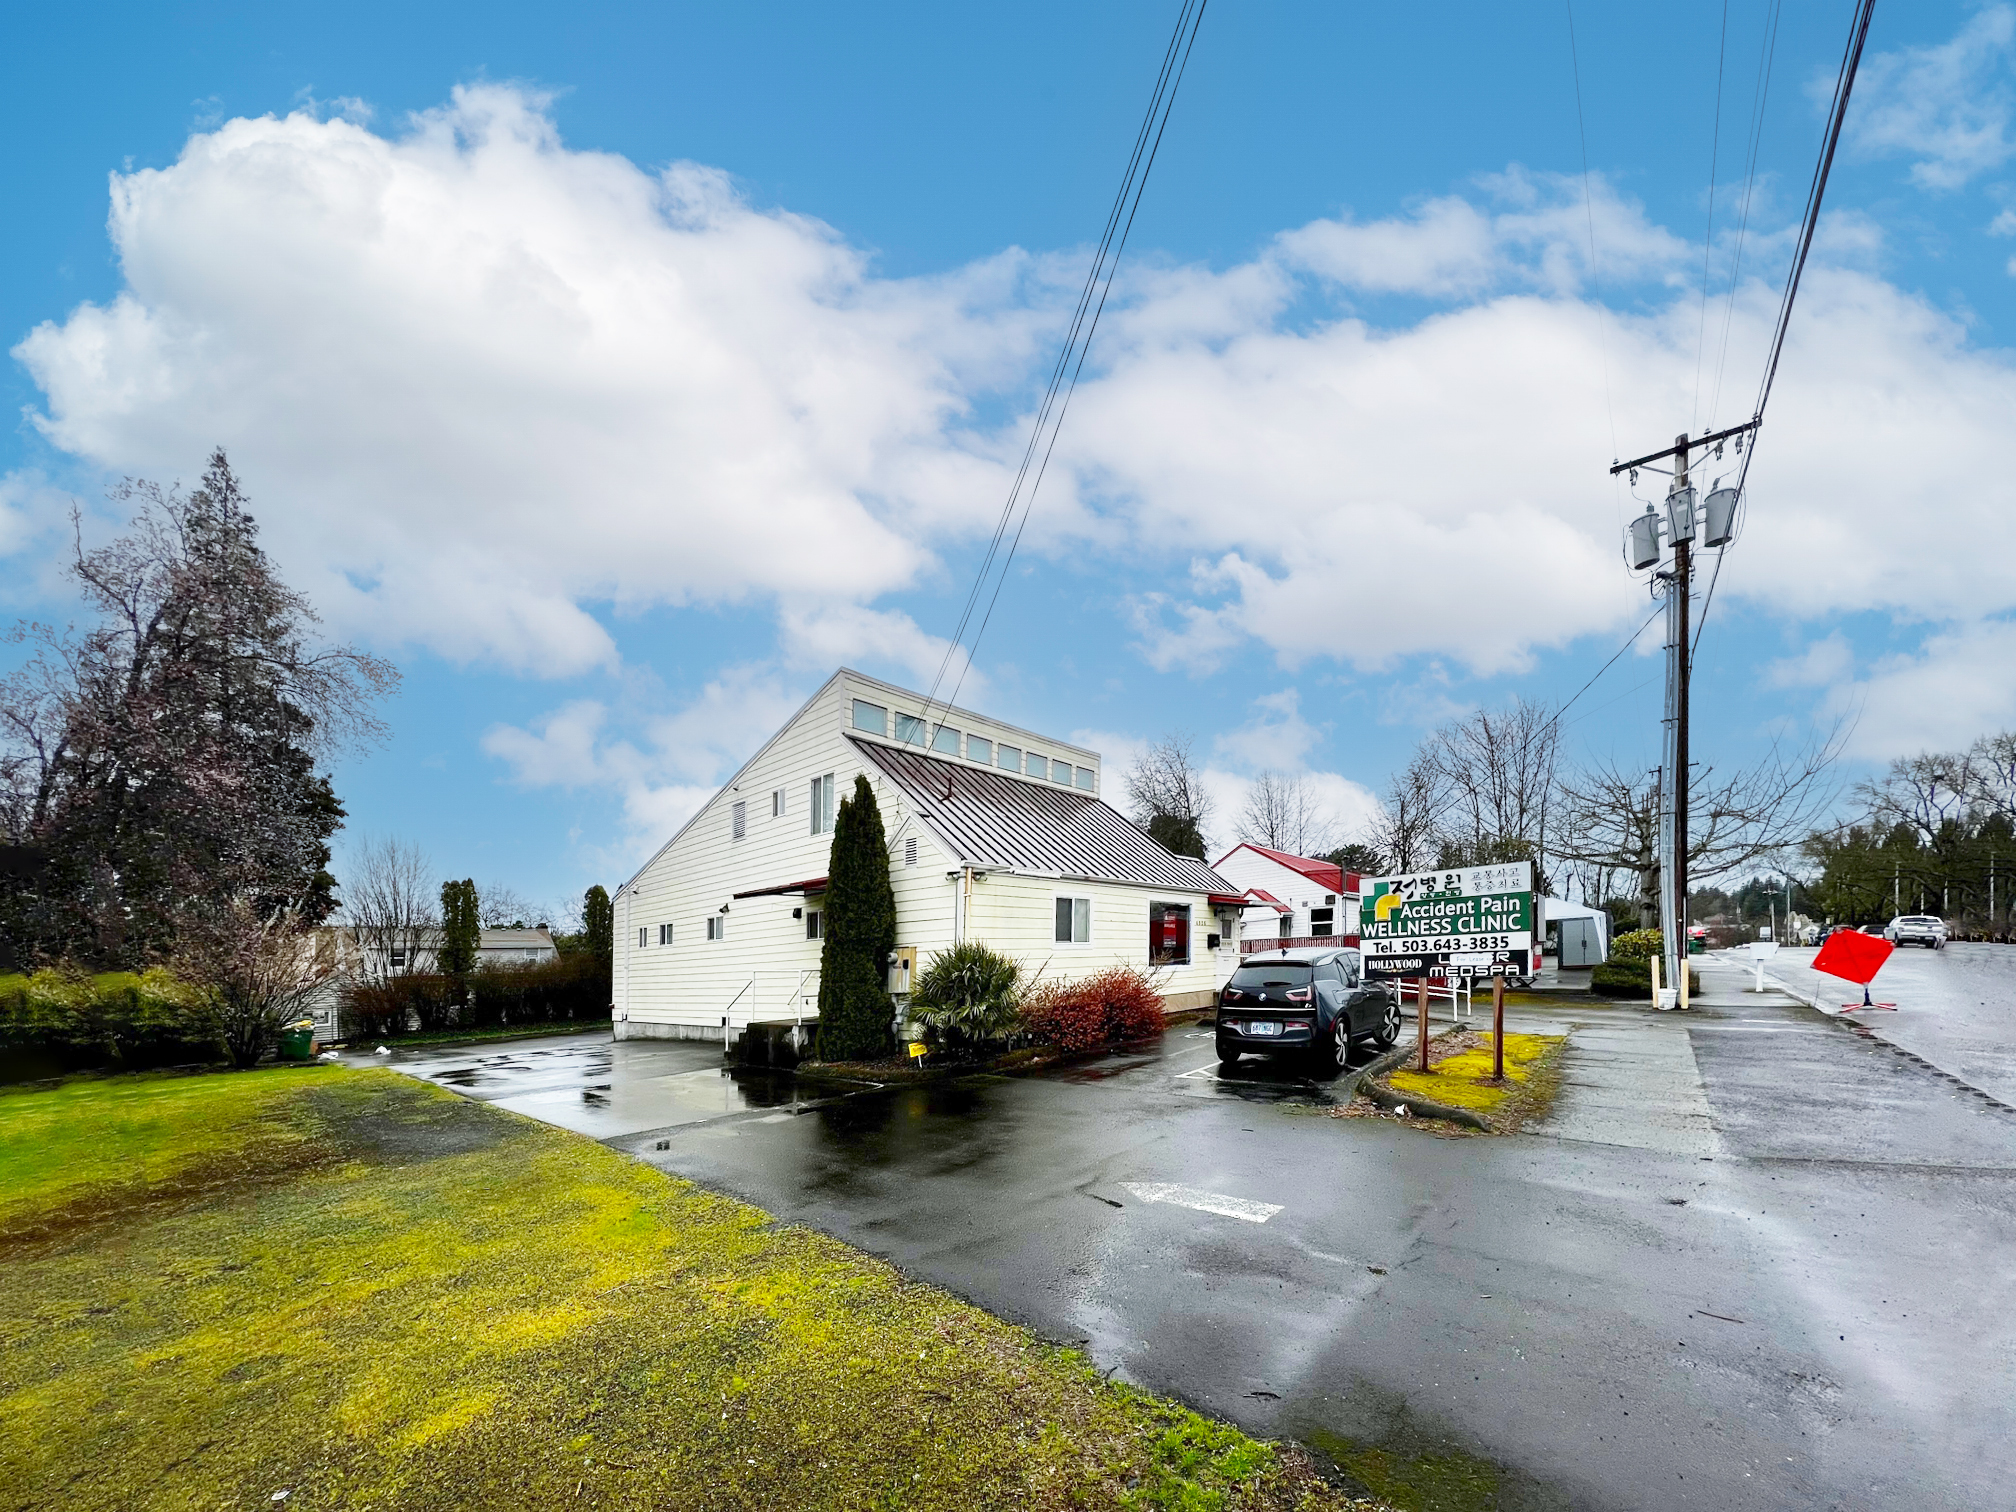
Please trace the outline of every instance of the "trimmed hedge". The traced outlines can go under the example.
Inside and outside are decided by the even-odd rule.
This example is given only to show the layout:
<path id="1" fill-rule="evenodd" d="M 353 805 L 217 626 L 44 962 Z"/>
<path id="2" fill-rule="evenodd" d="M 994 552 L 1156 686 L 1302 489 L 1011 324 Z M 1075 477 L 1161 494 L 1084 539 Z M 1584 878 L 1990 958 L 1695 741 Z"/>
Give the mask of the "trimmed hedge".
<path id="1" fill-rule="evenodd" d="M 95 1068 L 140 1069 L 219 1060 L 223 1049 L 192 1017 L 187 987 L 166 970 L 90 974 L 60 967 L 0 977 L 0 1081 L 17 1082 Z"/>
<path id="2" fill-rule="evenodd" d="M 1591 993 L 1618 999 L 1651 1000 L 1651 958 L 1613 959 L 1594 968 L 1591 974 Z M 1689 968 L 1689 996 L 1698 995 L 1701 989 L 1698 973 Z M 1656 936 L 1658 931 L 1643 931 Z"/>
<path id="3" fill-rule="evenodd" d="M 506 966 L 484 965 L 459 982 L 444 974 L 406 974 L 378 983 L 349 983 L 342 992 L 343 1034 L 349 1039 L 392 1039 L 410 1033 L 435 1033 L 450 1029 L 567 1021 L 606 1022 L 610 1015 L 611 985 L 608 964 L 593 953 L 573 953 L 545 962 Z"/>

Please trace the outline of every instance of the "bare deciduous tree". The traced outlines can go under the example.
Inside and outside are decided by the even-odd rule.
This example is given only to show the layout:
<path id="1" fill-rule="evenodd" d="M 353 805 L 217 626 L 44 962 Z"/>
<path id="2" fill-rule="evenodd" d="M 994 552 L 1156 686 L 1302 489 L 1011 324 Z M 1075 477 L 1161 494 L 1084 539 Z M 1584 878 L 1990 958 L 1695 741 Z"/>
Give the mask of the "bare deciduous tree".
<path id="1" fill-rule="evenodd" d="M 175 974 L 189 985 L 191 1011 L 200 1024 L 220 1041 L 233 1064 L 241 1068 L 256 1064 L 284 1027 L 304 1016 L 311 1000 L 334 970 L 334 956 L 293 910 L 263 911 L 248 899 L 236 899 L 185 921 L 174 958 Z"/>
<path id="2" fill-rule="evenodd" d="M 1392 777 L 1381 800 L 1381 811 L 1372 826 L 1369 843 L 1397 873 L 1419 871 L 1435 865 L 1444 842 L 1443 817 L 1448 804 L 1447 786 L 1437 763 L 1424 750 L 1417 751 L 1406 767 Z"/>
<path id="3" fill-rule="evenodd" d="M 1338 844 L 1334 823 L 1318 803 L 1305 777 L 1269 771 L 1261 773 L 1250 786 L 1240 815 L 1240 838 L 1275 849 L 1303 856 L 1320 857 Z"/>
<path id="4" fill-rule="evenodd" d="M 1843 729 L 1838 724 L 1824 739 L 1789 753 L 1776 745 L 1757 763 L 1724 778 L 1710 765 L 1697 765 L 1689 791 L 1688 876 L 1702 883 L 1776 857 L 1804 841 L 1835 796 L 1829 774 L 1840 749 Z M 1584 865 L 1633 873 L 1642 927 L 1658 926 L 1662 866 L 1659 853 L 1659 801 L 1654 774 L 1628 772 L 1611 763 L 1591 767 L 1561 783 L 1556 853 Z"/>
<path id="5" fill-rule="evenodd" d="M 478 889 L 478 911 L 481 925 L 486 928 L 504 928 L 516 925 L 531 926 L 545 918 L 517 891 L 502 883 L 487 883 Z"/>
<path id="6" fill-rule="evenodd" d="M 1170 734 L 1143 752 L 1126 775 L 1126 788 L 1136 824 L 1171 851 L 1204 860 L 1207 849 L 1206 829 L 1211 817 L 1211 803 L 1202 786 L 1201 774 L 1192 760 L 1192 738 L 1185 734 Z"/>
<path id="7" fill-rule="evenodd" d="M 393 837 L 364 840 L 357 848 L 343 883 L 342 919 L 353 932 L 361 956 L 357 970 L 367 982 L 413 971 L 421 948 L 431 943 L 438 929 L 438 895 L 431 863 L 417 847 Z"/>
<path id="8" fill-rule="evenodd" d="M 1424 742 L 1423 752 L 1435 766 L 1446 800 L 1440 818 L 1444 844 L 1439 864 L 1473 864 L 1521 858 L 1533 860 L 1544 879 L 1549 813 L 1559 749 L 1558 725 L 1550 709 L 1516 698 L 1503 710 L 1480 710 L 1441 727 Z"/>

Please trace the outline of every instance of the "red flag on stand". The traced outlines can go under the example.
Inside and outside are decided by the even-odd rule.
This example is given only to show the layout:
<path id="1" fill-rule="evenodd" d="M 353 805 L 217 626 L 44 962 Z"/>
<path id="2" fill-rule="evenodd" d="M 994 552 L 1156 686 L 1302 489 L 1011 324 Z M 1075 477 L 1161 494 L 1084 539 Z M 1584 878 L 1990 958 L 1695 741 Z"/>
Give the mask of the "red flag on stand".
<path id="1" fill-rule="evenodd" d="M 1812 969 L 1867 987 L 1896 948 L 1890 941 L 1853 930 L 1837 930 L 1829 935 L 1812 963 Z"/>

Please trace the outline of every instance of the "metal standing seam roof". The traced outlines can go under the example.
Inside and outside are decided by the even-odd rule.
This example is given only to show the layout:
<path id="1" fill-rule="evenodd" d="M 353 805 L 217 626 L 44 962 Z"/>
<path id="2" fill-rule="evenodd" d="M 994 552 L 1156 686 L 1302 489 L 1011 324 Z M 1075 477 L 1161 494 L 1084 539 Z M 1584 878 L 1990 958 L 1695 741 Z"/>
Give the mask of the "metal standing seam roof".
<path id="1" fill-rule="evenodd" d="M 851 736 L 847 738 L 901 789 L 920 814 L 966 864 L 1236 897 L 1239 890 L 1200 861 L 1171 853 L 1103 801 L 1075 789 L 1044 785 Z"/>

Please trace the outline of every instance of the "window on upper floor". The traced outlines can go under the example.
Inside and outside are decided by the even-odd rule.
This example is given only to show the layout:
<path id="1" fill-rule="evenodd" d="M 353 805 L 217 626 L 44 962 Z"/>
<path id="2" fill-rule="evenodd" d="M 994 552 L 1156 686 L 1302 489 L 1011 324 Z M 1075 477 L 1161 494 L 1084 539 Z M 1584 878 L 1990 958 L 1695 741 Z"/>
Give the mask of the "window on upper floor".
<path id="1" fill-rule="evenodd" d="M 637 944 L 640 949 L 648 948 L 649 938 L 649 926 L 640 926 L 638 932 L 638 939 Z"/>
<path id="2" fill-rule="evenodd" d="M 807 909 L 804 916 L 805 928 L 805 938 L 809 940 L 818 940 L 823 938 L 823 911 L 819 909 Z"/>
<path id="3" fill-rule="evenodd" d="M 888 735 L 888 710 L 884 707 L 857 699 L 852 702 L 852 725 L 856 730 L 884 737 Z"/>
<path id="4" fill-rule="evenodd" d="M 1049 775 L 1049 762 L 1047 757 L 1032 752 L 1027 754 L 1025 761 L 1025 771 L 1027 775 L 1041 779 L 1047 779 Z"/>
<path id="5" fill-rule="evenodd" d="M 780 788 L 773 790 L 771 797 L 772 818 L 781 817 L 786 813 L 786 789 Z"/>
<path id="6" fill-rule="evenodd" d="M 658 945 L 663 946 L 671 946 L 674 942 L 674 927 L 672 923 L 668 922 L 658 925 Z"/>
<path id="7" fill-rule="evenodd" d="M 1054 899 L 1054 940 L 1058 943 L 1086 943 L 1090 941 L 1091 903 L 1090 898 L 1059 896 Z"/>
<path id="8" fill-rule="evenodd" d="M 725 926 L 727 921 L 725 917 L 719 914 L 707 916 L 706 922 L 706 938 L 710 941 L 717 941 L 725 938 Z"/>
<path id="9" fill-rule="evenodd" d="M 993 759 L 993 747 L 990 740 L 969 734 L 967 738 L 966 753 L 968 759 L 981 764 L 989 764 Z"/>
<path id="10" fill-rule="evenodd" d="M 1094 791 L 1095 781 L 1095 771 L 1089 768 L 1079 767 L 1075 769 L 1075 786 L 1079 789 L 1089 792 Z"/>
<path id="11" fill-rule="evenodd" d="M 997 767 L 1010 771 L 1021 771 L 1023 760 L 1023 753 L 1020 748 L 1004 744 L 996 747 Z"/>
<path id="12" fill-rule="evenodd" d="M 1056 783 L 1067 786 L 1073 785 L 1073 768 L 1070 763 L 1062 760 L 1058 760 L 1052 763 L 1051 774 L 1051 780 Z"/>
<path id="13" fill-rule="evenodd" d="M 950 727 L 939 725 L 934 730 L 930 749 L 937 753 L 958 756 L 961 751 L 961 731 Z"/>
<path id="14" fill-rule="evenodd" d="M 925 722 L 921 717 L 899 713 L 895 717 L 895 739 L 900 742 L 923 745 L 925 740 Z"/>
<path id="15" fill-rule="evenodd" d="M 733 803 L 731 810 L 731 833 L 733 839 L 738 840 L 745 838 L 747 831 L 747 801 L 739 800 Z"/>
<path id="16" fill-rule="evenodd" d="M 832 832 L 834 822 L 835 774 L 825 774 L 811 779 L 809 793 L 810 819 L 810 834 L 822 834 Z"/>

